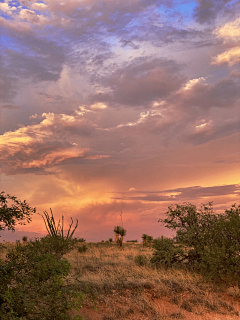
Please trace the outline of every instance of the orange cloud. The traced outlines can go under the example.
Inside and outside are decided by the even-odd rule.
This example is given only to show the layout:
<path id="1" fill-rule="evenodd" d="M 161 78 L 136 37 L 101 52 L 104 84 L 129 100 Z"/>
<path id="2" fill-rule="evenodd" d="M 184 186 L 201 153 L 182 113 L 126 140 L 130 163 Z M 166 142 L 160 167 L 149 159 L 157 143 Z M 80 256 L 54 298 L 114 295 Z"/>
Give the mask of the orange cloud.
<path id="1" fill-rule="evenodd" d="M 214 32 L 217 36 L 222 38 L 225 40 L 229 40 L 233 41 L 234 40 L 238 40 L 240 36 L 240 18 L 237 18 L 236 20 L 226 23 L 225 25 L 215 30 Z"/>
<path id="2" fill-rule="evenodd" d="M 212 64 L 215 65 L 220 65 L 225 63 L 231 66 L 240 62 L 240 47 L 236 47 L 229 50 L 218 55 L 212 59 Z"/>
<path id="3" fill-rule="evenodd" d="M 80 147 L 75 143 L 70 142 L 71 137 L 68 138 L 68 132 L 77 128 L 81 128 L 81 126 L 85 126 L 86 122 L 82 114 L 75 113 L 74 115 L 47 113 L 43 113 L 42 116 L 43 120 L 38 124 L 34 124 L 22 127 L 14 131 L 9 131 L 0 136 L 0 153 L 2 166 L 0 171 L 8 173 L 24 169 L 43 168 L 51 167 L 70 159 L 79 158 L 94 160 L 108 158 L 108 155 L 90 153 L 90 148 L 86 147 Z M 29 118 L 35 119 L 38 117 L 35 115 Z"/>

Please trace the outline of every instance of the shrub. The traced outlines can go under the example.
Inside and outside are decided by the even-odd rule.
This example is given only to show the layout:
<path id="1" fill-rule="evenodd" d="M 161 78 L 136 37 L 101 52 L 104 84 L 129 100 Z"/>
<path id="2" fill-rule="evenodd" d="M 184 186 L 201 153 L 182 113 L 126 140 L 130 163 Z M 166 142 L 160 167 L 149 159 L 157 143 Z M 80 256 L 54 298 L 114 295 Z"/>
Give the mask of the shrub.
<path id="1" fill-rule="evenodd" d="M 73 222 L 72 218 L 71 220 L 71 224 L 69 226 L 66 237 L 64 234 L 64 218 L 62 215 L 62 221 L 59 220 L 58 224 L 55 223 L 55 220 L 51 209 L 50 208 L 51 214 L 50 216 L 46 211 L 44 211 L 44 215 L 42 215 L 46 228 L 48 232 L 48 236 L 42 239 L 41 241 L 45 242 L 46 247 L 49 253 L 56 254 L 56 255 L 61 256 L 73 249 L 78 242 L 82 242 L 82 240 L 81 239 L 73 238 L 73 235 L 78 225 L 78 219 L 76 223 L 76 224 L 72 230 Z"/>
<path id="2" fill-rule="evenodd" d="M 153 247 L 155 250 L 152 257 L 150 261 L 154 266 L 159 267 L 163 266 L 163 267 L 167 268 L 171 267 L 175 264 L 180 263 L 184 260 L 183 251 L 181 247 L 176 246 L 173 240 L 162 236 L 163 237 L 154 240 L 153 243 Z"/>
<path id="3" fill-rule="evenodd" d="M 189 203 L 185 203 L 181 205 L 170 206 L 167 215 L 166 219 L 159 220 L 168 228 L 176 231 L 176 242 L 184 247 L 184 251 L 179 252 L 180 259 L 175 262 L 181 262 L 185 260 L 187 266 L 193 270 L 200 272 L 209 278 L 219 280 L 240 281 L 240 275 L 239 271 L 240 267 L 240 206 L 233 205 L 229 210 L 225 210 L 224 214 L 217 214 L 213 211 L 212 202 L 206 205 L 202 205 L 200 210 L 197 210 L 195 206 Z M 154 256 L 158 255 L 158 249 Z M 162 259 L 160 254 L 159 261 Z"/>
<path id="4" fill-rule="evenodd" d="M 153 241 L 153 237 L 151 236 L 147 236 L 146 241 L 147 246 L 150 247 L 151 247 L 152 241 Z"/>
<path id="5" fill-rule="evenodd" d="M 80 308 L 84 297 L 80 294 L 74 294 L 70 287 L 64 283 L 71 267 L 68 261 L 62 258 L 60 259 L 46 250 L 45 246 L 47 241 L 36 240 L 31 242 L 24 246 L 19 243 L 8 253 L 5 261 L 0 260 L 0 277 L 1 281 L 0 294 L 0 318 L 8 320 L 22 319 L 23 320 L 40 320 L 57 319 L 66 320 L 72 318 L 67 315 L 67 311 L 76 306 L 76 299 Z"/>
<path id="6" fill-rule="evenodd" d="M 144 255 L 137 255 L 136 257 L 135 255 L 134 261 L 137 265 L 142 266 L 146 266 L 148 263 L 148 258 Z"/>
<path id="7" fill-rule="evenodd" d="M 51 211 L 51 217 L 45 211 L 43 218 L 49 235 L 43 238 L 32 241 L 22 246 L 18 240 L 16 246 L 9 252 L 4 260 L 0 259 L 0 319 L 9 320 L 48 320 L 52 319 L 67 320 L 73 318 L 66 312 L 73 308 L 81 307 L 83 300 L 83 295 L 76 291 L 72 291 L 69 283 L 69 279 L 68 275 L 71 267 L 68 261 L 61 256 L 71 250 L 78 240 L 72 237 L 77 225 L 71 230 L 73 222 L 70 224 L 66 237 L 63 233 L 64 219 L 62 216 L 62 222 L 56 226 L 54 218 Z M 24 218 L 27 222 L 31 222 L 31 214 L 36 210 L 29 207 L 25 200 L 22 202 L 15 197 L 7 196 L 2 192 L 0 195 L 0 230 L 8 229 L 14 231 L 16 223 L 24 223 Z M 11 200 L 12 206 L 8 206 L 8 200 Z M 82 317 L 76 317 L 73 319 L 78 319 Z M 25 236 L 22 240 L 27 240 Z"/>

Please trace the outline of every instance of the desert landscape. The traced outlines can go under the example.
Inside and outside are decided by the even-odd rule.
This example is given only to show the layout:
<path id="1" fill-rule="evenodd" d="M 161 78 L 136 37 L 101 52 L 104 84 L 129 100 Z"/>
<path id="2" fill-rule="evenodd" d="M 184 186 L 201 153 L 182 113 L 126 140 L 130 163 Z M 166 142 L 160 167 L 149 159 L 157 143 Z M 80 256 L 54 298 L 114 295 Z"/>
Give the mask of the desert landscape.
<path id="1" fill-rule="evenodd" d="M 82 253 L 78 246 L 65 256 L 72 266 L 70 276 L 74 290 L 84 293 L 84 300 L 80 310 L 70 311 L 71 315 L 79 315 L 86 320 L 118 320 L 122 319 L 137 320 L 168 320 L 173 319 L 206 320 L 230 320 L 239 319 L 239 312 L 240 290 L 238 286 L 218 285 L 206 280 L 199 275 L 184 270 L 164 269 L 155 269 L 151 267 L 149 261 L 153 253 L 153 248 L 144 248 L 141 243 L 124 243 L 122 251 L 117 248 L 116 243 L 86 243 L 87 251 Z M 137 258 L 140 255 L 146 257 L 142 266 Z M 15 243 L 7 243 L 7 247 L 15 246 Z M 0 252 L 3 258 L 4 252 Z"/>
<path id="2" fill-rule="evenodd" d="M 168 320 L 175 319 L 198 320 L 234 320 L 240 318 L 240 126 L 240 0 L 0 0 L 0 244 L 0 320 Z"/>

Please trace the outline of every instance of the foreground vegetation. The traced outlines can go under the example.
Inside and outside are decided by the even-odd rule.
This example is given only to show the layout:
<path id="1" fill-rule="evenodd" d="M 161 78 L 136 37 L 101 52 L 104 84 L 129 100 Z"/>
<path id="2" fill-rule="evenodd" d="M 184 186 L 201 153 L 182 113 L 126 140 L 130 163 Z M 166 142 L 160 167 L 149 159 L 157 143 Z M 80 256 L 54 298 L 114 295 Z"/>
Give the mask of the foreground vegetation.
<path id="1" fill-rule="evenodd" d="M 238 319 L 240 291 L 236 285 L 218 284 L 206 280 L 202 276 L 187 270 L 158 268 L 153 268 L 150 262 L 154 249 L 144 247 L 140 244 L 124 244 L 124 250 L 118 250 L 116 243 L 90 243 L 82 244 L 78 243 L 74 249 L 63 256 L 64 261 L 68 261 L 71 266 L 70 272 L 64 279 L 64 289 L 74 296 L 72 302 L 82 298 L 85 300 L 80 302 L 81 307 L 78 311 L 73 304 L 67 313 L 69 317 L 81 317 L 86 320 L 150 319 L 154 320 L 165 319 L 193 319 L 197 320 L 218 319 Z M 85 252 L 77 249 L 84 245 L 88 248 Z M 53 314 L 49 319 L 61 319 Z M 8 248 L 15 247 L 14 243 L 8 243 Z M 3 250 L 2 259 L 7 250 Z M 60 296 L 58 302 L 64 302 Z M 146 257 L 142 260 L 138 257 Z M 48 292 L 51 293 L 51 287 Z"/>
<path id="2" fill-rule="evenodd" d="M 74 226 L 72 221 L 66 233 L 64 231 L 64 218 L 56 224 L 52 213 L 44 212 L 42 216 L 49 236 L 28 241 L 23 236 L 23 242 L 9 243 L 0 247 L 0 318 L 4 320 L 57 320 L 84 319 L 88 320 L 147 319 L 235 319 L 239 318 L 238 303 L 240 299 L 240 291 L 238 284 L 240 277 L 240 207 L 235 206 L 216 216 L 210 203 L 199 210 L 191 204 L 171 206 L 166 214 L 166 219 L 160 220 L 167 227 L 176 231 L 175 240 L 162 237 L 155 239 L 143 233 L 143 244 L 132 243 L 122 244 L 126 230 L 118 226 L 113 229 L 116 234 L 115 244 L 111 241 L 96 243 L 83 243 L 84 239 L 73 238 L 78 222 Z M 30 222 L 35 209 L 11 196 L 0 193 L 0 230 L 14 230 L 17 223 Z"/>

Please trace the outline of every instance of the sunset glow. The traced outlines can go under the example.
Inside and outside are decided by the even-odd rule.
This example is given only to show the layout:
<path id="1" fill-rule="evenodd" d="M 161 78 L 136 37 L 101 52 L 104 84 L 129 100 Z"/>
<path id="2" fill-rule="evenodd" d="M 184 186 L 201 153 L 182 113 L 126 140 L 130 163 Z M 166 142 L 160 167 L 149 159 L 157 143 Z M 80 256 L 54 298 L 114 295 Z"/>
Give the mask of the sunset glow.
<path id="1" fill-rule="evenodd" d="M 198 205 L 212 201 L 216 211 L 220 212 L 239 202 L 240 188 L 240 19 L 240 1 L 220 0 L 107 0 L 46 0 L 42 1 L 26 0 L 2 0 L 0 4 L 1 41 L 0 88 L 0 190 L 26 201 L 40 213 L 51 208 L 58 219 L 63 214 L 69 223 L 71 217 L 80 220 L 76 235 L 90 241 L 101 241 L 113 236 L 113 228 L 121 223 L 120 214 L 122 210 L 124 227 L 127 231 L 126 239 L 140 239 L 143 232 L 155 237 L 171 234 L 156 221 L 163 217 L 170 204 L 189 202 Z M 35 214 L 30 225 L 18 227 L 15 233 L 2 232 L 0 241 L 20 239 L 24 235 L 31 237 L 46 234 L 41 215 Z"/>

